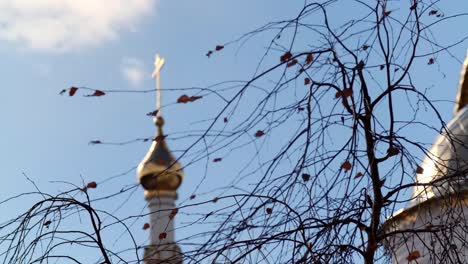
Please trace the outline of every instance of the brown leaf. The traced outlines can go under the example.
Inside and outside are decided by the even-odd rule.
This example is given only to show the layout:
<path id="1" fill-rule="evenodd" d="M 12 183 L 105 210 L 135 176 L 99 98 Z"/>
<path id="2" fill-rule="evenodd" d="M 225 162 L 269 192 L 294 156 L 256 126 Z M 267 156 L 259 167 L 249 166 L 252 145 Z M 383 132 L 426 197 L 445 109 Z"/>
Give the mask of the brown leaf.
<path id="1" fill-rule="evenodd" d="M 86 185 L 86 188 L 90 189 L 88 188 L 93 188 L 93 189 L 97 187 L 97 183 L 94 181 L 90 182 Z"/>
<path id="2" fill-rule="evenodd" d="M 363 46 L 362 44 L 362 48 L 365 52 L 370 46 L 365 44 Z"/>
<path id="3" fill-rule="evenodd" d="M 159 239 L 162 240 L 166 239 L 167 235 L 168 234 L 164 232 L 159 234 Z"/>
<path id="4" fill-rule="evenodd" d="M 178 212 L 178 208 L 173 208 L 175 209 L 172 209 L 170 214 L 169 217 L 172 221 L 173 220 L 175 216 L 176 216 Z"/>
<path id="5" fill-rule="evenodd" d="M 209 50 L 206 54 L 206 55 L 208 58 L 212 55 L 213 51 L 211 50 Z"/>
<path id="6" fill-rule="evenodd" d="M 310 180 L 310 175 L 306 173 L 303 173 L 302 176 L 303 181 L 306 182 Z"/>
<path id="7" fill-rule="evenodd" d="M 292 57 L 292 53 L 289 51 L 285 52 L 280 58 L 281 63 L 282 62 L 286 62 L 287 61 Z"/>
<path id="8" fill-rule="evenodd" d="M 77 87 L 71 87 L 69 90 L 69 96 L 74 96 L 76 92 L 78 89 Z"/>
<path id="9" fill-rule="evenodd" d="M 380 71 L 381 70 L 385 69 L 385 65 L 380 65 L 379 69 L 380 67 Z"/>
<path id="10" fill-rule="evenodd" d="M 222 45 L 217 45 L 215 48 L 216 51 L 219 51 L 223 49 L 225 47 Z"/>
<path id="11" fill-rule="evenodd" d="M 145 230 L 149 229 L 150 228 L 150 224 L 148 223 L 146 223 L 144 224 L 142 229 Z"/>
<path id="12" fill-rule="evenodd" d="M 291 61 L 287 63 L 287 67 L 291 67 L 297 64 L 298 61 L 295 59 L 293 60 L 291 60 Z"/>
<path id="13" fill-rule="evenodd" d="M 346 171 L 350 170 L 352 168 L 352 164 L 348 161 L 345 161 L 341 166 L 341 168 L 345 170 Z"/>
<path id="14" fill-rule="evenodd" d="M 228 122 L 228 118 L 226 117 L 225 116 L 223 120 L 225 124 L 226 123 Z"/>
<path id="15" fill-rule="evenodd" d="M 177 103 L 185 103 L 189 102 L 190 99 L 189 96 L 188 96 L 184 94 L 185 95 L 180 96 L 177 100 Z"/>
<path id="16" fill-rule="evenodd" d="M 197 195 L 193 194 L 190 196 L 190 200 L 192 200 L 196 198 L 196 196 Z"/>
<path id="17" fill-rule="evenodd" d="M 49 221 L 48 219 L 46 222 L 45 221 L 43 225 L 47 227 L 48 228 L 51 223 L 50 219 Z"/>
<path id="18" fill-rule="evenodd" d="M 260 137 L 264 136 L 265 135 L 264 131 L 260 130 L 259 130 L 255 133 L 255 137 L 259 138 Z"/>
<path id="19" fill-rule="evenodd" d="M 309 78 L 305 78 L 304 81 L 304 85 L 308 85 L 312 82 L 311 81 Z"/>
<path id="20" fill-rule="evenodd" d="M 384 17 L 388 17 L 391 13 L 393 11 L 385 11 L 383 14 Z"/>
<path id="21" fill-rule="evenodd" d="M 342 95 L 342 91 L 340 90 L 338 90 L 335 95 L 335 99 L 337 99 L 341 97 Z"/>
<path id="22" fill-rule="evenodd" d="M 345 98 L 352 96 L 353 92 L 352 88 L 345 88 L 342 90 L 338 90 L 335 95 L 336 100 L 337 99 L 341 97 L 343 97 L 343 99 L 347 99 Z"/>
<path id="23" fill-rule="evenodd" d="M 103 143 L 99 140 L 94 140 L 89 142 L 90 145 L 100 144 Z"/>
<path id="24" fill-rule="evenodd" d="M 153 116 L 153 117 L 157 116 L 159 110 L 155 110 L 146 114 L 148 116 Z"/>
<path id="25" fill-rule="evenodd" d="M 308 53 L 305 61 L 305 65 L 307 65 L 313 62 L 314 58 L 312 53 Z"/>
<path id="26" fill-rule="evenodd" d="M 68 90 L 64 89 L 60 91 L 59 94 L 60 95 L 62 95 Z"/>
<path id="27" fill-rule="evenodd" d="M 87 95 L 85 96 L 90 97 L 96 97 L 105 95 L 105 92 L 104 92 L 100 90 L 95 90 L 93 94 Z"/>
<path id="28" fill-rule="evenodd" d="M 439 12 L 436 10 L 432 10 L 429 12 L 429 16 L 435 15 Z"/>
<path id="29" fill-rule="evenodd" d="M 429 59 L 427 64 L 430 65 L 434 64 L 434 58 L 431 58 Z"/>
<path id="30" fill-rule="evenodd" d="M 266 213 L 268 214 L 272 214 L 273 211 L 272 208 L 266 208 Z"/>
<path id="31" fill-rule="evenodd" d="M 417 249 L 416 251 L 411 252 L 406 259 L 409 261 L 412 261 L 417 259 L 421 257 L 420 253 Z"/>
<path id="32" fill-rule="evenodd" d="M 354 178 L 359 178 L 363 176 L 363 173 L 362 172 L 358 172 L 355 176 Z"/>
<path id="33" fill-rule="evenodd" d="M 222 161 L 222 158 L 217 158 L 213 159 L 213 162 L 216 163 Z"/>
<path id="34" fill-rule="evenodd" d="M 202 96 L 192 96 L 188 97 L 190 96 L 183 94 L 185 95 L 181 95 L 177 100 L 177 103 L 184 103 L 193 102 L 202 98 Z"/>
<path id="35" fill-rule="evenodd" d="M 213 203 L 217 203 L 217 202 L 219 199 L 220 198 L 216 197 L 212 200 Z"/>
<path id="36" fill-rule="evenodd" d="M 423 174 L 424 173 L 424 169 L 422 167 L 418 166 L 417 165 L 416 172 L 418 174 Z"/>
<path id="37" fill-rule="evenodd" d="M 344 88 L 342 92 L 342 97 L 346 98 L 352 96 L 353 92 L 351 88 Z"/>

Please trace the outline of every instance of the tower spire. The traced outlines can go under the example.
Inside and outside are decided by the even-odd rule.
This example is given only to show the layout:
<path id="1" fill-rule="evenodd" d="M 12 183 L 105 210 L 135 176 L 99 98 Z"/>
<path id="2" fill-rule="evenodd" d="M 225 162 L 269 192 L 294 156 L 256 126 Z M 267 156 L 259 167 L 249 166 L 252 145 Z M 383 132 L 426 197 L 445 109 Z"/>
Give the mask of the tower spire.
<path id="1" fill-rule="evenodd" d="M 144 261 L 145 264 L 158 264 L 162 263 L 173 264 L 178 264 L 182 263 L 181 251 L 179 247 L 175 242 L 174 233 L 174 212 L 178 212 L 174 205 L 177 198 L 177 190 L 182 181 L 183 175 L 183 171 L 180 164 L 168 148 L 163 131 L 164 120 L 161 115 L 161 93 L 160 72 L 166 61 L 157 54 L 154 63 L 155 67 L 152 77 L 156 79 L 156 104 L 157 114 L 153 121 L 157 127 L 157 133 L 149 150 L 144 158 L 140 163 L 137 169 L 137 177 L 144 190 L 145 198 L 148 202 L 151 232 L 150 237 L 150 244 L 145 248 Z"/>

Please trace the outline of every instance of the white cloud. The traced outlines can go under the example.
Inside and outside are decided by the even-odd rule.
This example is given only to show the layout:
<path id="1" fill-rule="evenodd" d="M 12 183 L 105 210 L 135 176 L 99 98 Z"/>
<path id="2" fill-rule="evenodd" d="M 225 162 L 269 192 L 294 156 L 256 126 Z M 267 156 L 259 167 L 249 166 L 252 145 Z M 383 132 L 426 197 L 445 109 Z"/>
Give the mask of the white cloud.
<path id="1" fill-rule="evenodd" d="M 63 51 L 85 46 L 93 46 L 115 38 L 122 29 L 134 30 L 137 23 L 143 16 L 148 15 L 154 10 L 155 0 L 0 0 L 0 39 L 17 42 L 30 48 L 44 50 Z"/>
<path id="2" fill-rule="evenodd" d="M 145 71 L 144 68 L 143 63 L 139 60 L 135 58 L 125 58 L 122 63 L 121 68 L 122 73 L 127 81 L 129 81 L 134 87 L 138 87 L 142 82 L 145 79 L 149 78 L 150 74 Z"/>

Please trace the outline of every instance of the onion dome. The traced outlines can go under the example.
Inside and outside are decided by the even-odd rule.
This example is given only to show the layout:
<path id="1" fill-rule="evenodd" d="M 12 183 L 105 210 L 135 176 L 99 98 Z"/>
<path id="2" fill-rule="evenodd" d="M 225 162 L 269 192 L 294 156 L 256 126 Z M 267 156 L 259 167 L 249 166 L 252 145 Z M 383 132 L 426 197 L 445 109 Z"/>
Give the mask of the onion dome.
<path id="1" fill-rule="evenodd" d="M 145 191 L 145 198 L 150 199 L 156 196 L 166 195 L 177 196 L 176 191 L 182 182 L 183 176 L 183 171 L 181 165 L 174 157 L 168 147 L 161 127 L 164 125 L 164 119 L 159 116 L 155 121 L 155 123 L 158 128 L 158 132 L 148 152 L 137 168 L 137 175 L 139 183 L 141 184 Z"/>

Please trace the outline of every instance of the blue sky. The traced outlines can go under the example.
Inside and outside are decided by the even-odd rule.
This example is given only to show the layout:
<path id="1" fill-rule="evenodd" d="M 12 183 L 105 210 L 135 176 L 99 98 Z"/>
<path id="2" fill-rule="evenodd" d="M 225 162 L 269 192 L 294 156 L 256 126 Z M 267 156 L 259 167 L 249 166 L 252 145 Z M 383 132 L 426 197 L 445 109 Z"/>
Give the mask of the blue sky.
<path id="1" fill-rule="evenodd" d="M 0 199 L 35 188 L 25 180 L 24 172 L 44 191 L 53 193 L 67 188 L 61 183 L 51 181 L 64 181 L 80 185 L 82 180 L 102 182 L 137 165 L 147 151 L 149 144 L 139 142 L 122 146 L 92 146 L 87 143 L 93 139 L 109 142 L 120 142 L 154 135 L 154 126 L 146 114 L 154 109 L 155 93 L 113 93 L 97 98 L 81 97 L 87 92 L 79 91 L 75 97 L 59 96 L 60 90 L 73 86 L 85 86 L 97 89 L 126 90 L 153 89 L 154 81 L 150 78 L 156 51 L 166 58 L 167 62 L 162 74 L 162 86 L 173 88 L 202 87 L 228 80 L 247 79 L 254 72 L 258 55 L 266 44 L 262 38 L 250 40 L 245 46 L 236 46 L 215 54 L 209 60 L 205 55 L 209 49 L 237 38 L 246 32 L 273 20 L 293 17 L 303 5 L 302 1 L 257 0 L 221 1 L 217 0 L 187 1 L 120 0 L 98 1 L 61 1 L 57 0 L 19 1 L 0 0 L 0 9 L 5 18 L 0 18 L 0 68 L 2 72 L 0 115 L 1 124 L 0 151 L 0 174 L 5 183 L 0 186 Z M 215 102 L 205 104 L 201 101 L 188 106 L 172 104 L 182 92 L 172 91 L 163 94 L 164 114 L 166 121 L 166 132 L 181 132 L 202 126 L 196 122 L 213 116 L 219 104 Z M 438 62 L 439 72 L 429 76 L 422 71 L 416 77 L 428 87 L 432 87 L 430 96 L 442 100 L 454 100 L 461 64 L 451 57 Z M 230 166 L 237 166 L 235 161 L 221 165 L 215 164 L 204 181 L 205 191 L 231 181 Z M 185 170 L 186 178 L 180 190 L 180 200 L 185 200 L 192 194 L 204 175 L 203 165 L 194 165 Z M 117 180 L 106 183 L 106 191 L 99 187 L 91 194 L 98 196 L 136 182 L 135 172 L 130 172 Z M 145 208 L 141 188 L 132 196 L 130 209 L 121 214 L 129 215 Z M 449 12 L 455 12 L 457 8 L 468 11 L 468 2 L 459 0 L 443 3 Z M 1 210 L 14 214 L 15 209 L 29 206 L 26 200 L 11 203 Z M 452 115 L 452 103 L 440 103 L 442 112 L 447 121 Z M 455 57 L 463 61 L 467 42 L 453 49 Z M 452 26 L 441 29 L 448 36 L 457 35 L 457 27 Z M 168 142 L 173 150 L 181 150 L 186 142 Z M 101 208 L 116 208 L 116 200 L 100 204 Z M 336 11 L 336 15 L 347 15 L 344 9 Z M 428 135 L 423 139 L 430 143 L 434 135 Z M 135 231 L 144 241 L 145 232 Z M 134 225 L 140 230 L 142 220 Z M 237 153 L 232 159 L 243 159 Z"/>
<path id="2" fill-rule="evenodd" d="M 0 46 L 3 96 L 0 106 L 1 131 L 0 144 L 0 174 L 6 183 L 0 186 L 0 200 L 36 188 L 25 179 L 24 172 L 44 192 L 54 193 L 70 188 L 68 184 L 52 182 L 68 182 L 81 186 L 83 182 L 96 181 L 99 185 L 91 197 L 98 197 L 118 191 L 124 186 L 136 183 L 135 171 L 131 169 L 139 163 L 149 147 L 149 143 L 136 143 L 123 146 L 92 146 L 87 143 L 94 140 L 117 142 L 153 136 L 155 129 L 151 119 L 145 114 L 155 109 L 155 93 L 113 93 L 100 98 L 85 98 L 80 91 L 75 97 L 59 96 L 60 91 L 71 86 L 87 86 L 97 89 L 130 90 L 152 89 L 155 85 L 151 77 L 155 52 L 160 53 L 167 61 L 162 74 L 162 86 L 171 88 L 200 87 L 227 80 L 234 80 L 250 76 L 255 65 L 244 64 L 253 52 L 233 50 L 225 52 L 224 58 L 216 54 L 209 59 L 205 55 L 207 51 L 269 21 L 294 15 L 300 6 L 291 5 L 280 7 L 281 1 L 155 1 L 151 0 L 87 1 L 1 1 L 0 8 L 5 16 L 0 19 Z M 195 104 L 181 106 L 173 105 L 164 110 L 166 133 L 189 130 L 192 123 L 215 113 L 216 106 Z M 180 200 L 188 199 L 203 176 L 203 167 L 193 166 L 185 170 L 186 178 L 180 190 Z M 146 209 L 142 190 L 138 189 L 120 212 L 120 216 L 139 214 Z M 6 204 L 3 209 L 2 220 L 9 218 L 32 205 L 29 197 Z M 219 172 L 208 176 L 205 191 L 227 183 L 230 179 L 221 177 Z M 147 220 L 143 218 L 134 223 L 133 229 L 141 244 L 146 244 L 147 232 L 140 229 Z M 124 198 L 100 203 L 98 207 L 112 211 L 122 202 Z M 173 103 L 181 92 L 168 92 L 163 95 L 163 104 Z M 115 181 L 101 182 L 127 170 L 132 170 Z M 174 150 L 184 148 L 184 144 L 169 142 Z M 116 235 L 109 235 L 111 241 Z M 205 199 L 213 199 L 211 194 Z"/>
<path id="3" fill-rule="evenodd" d="M 3 134 L 1 141 L 1 160 L 8 160 L 7 166 L 2 166 L 2 175 L 9 175 L 10 191 L 24 183 L 20 173 L 24 172 L 47 188 L 47 181 L 54 180 L 79 181 L 80 173 L 85 178 L 100 178 L 123 170 L 139 162 L 146 150 L 146 145 L 118 147 L 95 147 L 87 144 L 90 140 L 123 141 L 134 138 L 151 136 L 154 130 L 151 120 L 145 114 L 154 109 L 154 94 L 114 94 L 101 98 L 64 97 L 57 95 L 62 89 L 72 86 L 86 86 L 98 89 L 129 90 L 153 89 L 155 83 L 151 78 L 154 55 L 157 51 L 167 59 L 162 78 L 163 87 L 177 88 L 208 85 L 221 81 L 238 78 L 254 67 L 242 64 L 241 58 L 249 57 L 248 53 L 225 59 L 215 56 L 211 59 L 206 58 L 205 53 L 219 43 L 230 40 L 255 27 L 276 17 L 280 17 L 284 11 L 273 7 L 265 1 L 252 4 L 248 1 L 231 3 L 183 1 L 177 2 L 141 1 L 127 1 L 135 4 L 132 10 L 128 10 L 127 18 L 118 20 L 119 8 L 125 9 L 124 1 L 101 1 L 116 8 L 117 15 L 108 10 L 105 17 L 95 20 L 104 25 L 80 25 L 87 16 L 101 16 L 97 11 L 83 14 L 79 13 L 80 8 L 95 8 L 95 1 L 84 1 L 80 4 L 67 5 L 56 4 L 63 1 L 40 1 L 43 6 L 33 8 L 27 4 L 7 8 L 13 16 L 21 11 L 25 14 L 9 21 L 3 35 L 14 35 L 10 41 L 3 41 L 1 45 L 4 100 L 1 105 Z M 68 29 L 64 26 L 63 35 L 48 27 L 35 29 L 35 20 L 26 15 L 41 17 L 45 20 L 53 16 L 53 12 L 43 11 L 55 5 L 65 15 L 52 18 L 49 24 L 62 23 L 66 19 L 75 20 Z M 165 110 L 167 117 L 167 129 L 184 130 L 184 126 L 195 120 L 181 107 L 171 107 Z M 42 30 L 42 33 L 16 30 L 15 23 L 29 25 L 31 31 Z M 163 103 L 173 102 L 180 94 L 164 94 Z M 94 27 L 107 29 L 92 32 Z M 0 5 L 8 5 L 9 1 L 0 1 Z M 204 106 L 200 111 L 211 111 Z M 297 10 L 291 7 L 290 14 Z"/>

